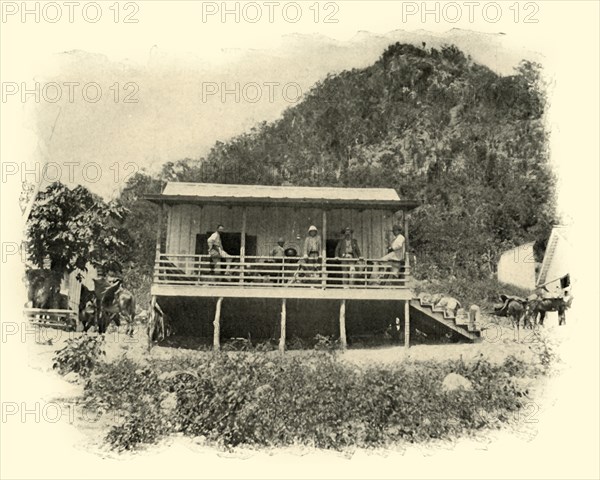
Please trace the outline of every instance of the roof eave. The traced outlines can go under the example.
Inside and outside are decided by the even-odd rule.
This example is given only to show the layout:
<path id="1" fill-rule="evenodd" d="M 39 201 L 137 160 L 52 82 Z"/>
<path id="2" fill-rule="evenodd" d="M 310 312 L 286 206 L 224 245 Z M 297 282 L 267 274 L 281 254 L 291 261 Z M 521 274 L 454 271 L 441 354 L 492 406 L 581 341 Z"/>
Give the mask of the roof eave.
<path id="1" fill-rule="evenodd" d="M 227 206 L 279 206 L 283 205 L 293 207 L 311 207 L 348 208 L 357 210 L 372 209 L 399 210 L 410 210 L 415 208 L 421 204 L 415 200 L 353 200 L 331 199 L 276 199 L 260 198 L 238 197 L 208 197 L 173 195 L 153 194 L 142 197 L 146 200 L 156 204 L 180 204 L 184 203 L 191 204 L 206 205 L 227 204 Z"/>

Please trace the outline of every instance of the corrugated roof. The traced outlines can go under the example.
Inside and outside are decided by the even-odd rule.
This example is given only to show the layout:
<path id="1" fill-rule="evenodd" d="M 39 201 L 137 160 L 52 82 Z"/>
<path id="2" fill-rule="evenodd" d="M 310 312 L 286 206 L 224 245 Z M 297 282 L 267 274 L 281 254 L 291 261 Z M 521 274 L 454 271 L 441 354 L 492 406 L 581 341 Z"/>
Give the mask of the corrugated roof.
<path id="1" fill-rule="evenodd" d="M 399 197 L 395 190 L 390 188 L 354 188 L 310 187 L 282 186 L 245 185 L 196 183 L 169 182 L 163 191 L 163 195 L 192 196 L 203 198 L 240 198 L 273 199 L 320 200 L 349 200 L 400 201 Z"/>
<path id="2" fill-rule="evenodd" d="M 149 200 L 156 202 L 177 203 L 181 202 L 204 203 L 255 204 L 269 205 L 273 203 L 292 205 L 324 205 L 360 208 L 414 208 L 418 203 L 410 200 L 401 200 L 396 191 L 391 188 L 361 188 L 315 187 L 279 186 L 222 184 L 169 182 L 161 195 L 149 195 L 145 197 Z"/>

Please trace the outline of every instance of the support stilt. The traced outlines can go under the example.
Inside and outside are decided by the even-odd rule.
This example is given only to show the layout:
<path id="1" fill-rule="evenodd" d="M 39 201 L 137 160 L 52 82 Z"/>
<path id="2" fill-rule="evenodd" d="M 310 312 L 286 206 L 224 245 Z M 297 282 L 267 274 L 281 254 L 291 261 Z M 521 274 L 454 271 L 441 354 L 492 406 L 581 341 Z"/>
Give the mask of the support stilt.
<path id="1" fill-rule="evenodd" d="M 215 315 L 213 324 L 214 328 L 213 339 L 213 351 L 220 351 L 220 327 L 221 305 L 224 297 L 219 297 L 217 301 Z"/>
<path id="2" fill-rule="evenodd" d="M 157 331 L 158 329 L 156 310 L 156 296 L 152 295 L 149 315 L 148 326 L 148 350 L 152 347 L 154 341 L 158 341 L 160 338 L 160 332 Z"/>
<path id="3" fill-rule="evenodd" d="M 286 333 L 286 299 L 282 299 L 281 314 L 280 326 L 281 325 L 280 331 L 279 350 L 282 355 L 285 351 Z"/>
<path id="4" fill-rule="evenodd" d="M 340 339 L 341 347 L 344 351 L 347 347 L 346 326 L 346 299 L 342 299 L 340 306 L 339 322 L 340 332 Z"/>
<path id="5" fill-rule="evenodd" d="M 409 301 L 405 301 L 404 310 L 404 326 L 405 328 L 404 337 L 405 342 L 404 343 L 405 348 L 408 349 L 410 346 L 410 308 Z"/>

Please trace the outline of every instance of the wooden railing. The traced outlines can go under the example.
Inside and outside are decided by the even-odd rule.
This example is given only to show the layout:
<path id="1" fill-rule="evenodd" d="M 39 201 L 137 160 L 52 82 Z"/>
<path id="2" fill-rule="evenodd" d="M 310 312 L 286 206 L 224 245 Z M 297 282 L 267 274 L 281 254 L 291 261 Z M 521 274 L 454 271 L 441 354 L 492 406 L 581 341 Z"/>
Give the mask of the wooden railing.
<path id="1" fill-rule="evenodd" d="M 66 309 L 51 309 L 29 308 L 25 308 L 24 311 L 25 316 L 32 324 L 41 326 L 59 328 L 70 330 L 75 330 L 78 322 L 78 313 L 74 311 Z"/>
<path id="2" fill-rule="evenodd" d="M 379 259 L 340 259 L 334 258 L 320 259 L 304 259 L 300 257 L 289 257 L 277 258 L 261 256 L 247 256 L 243 258 L 235 255 L 222 260 L 217 264 L 212 263 L 209 255 L 157 254 L 154 275 L 154 284 L 181 285 L 232 286 L 257 287 L 304 287 L 377 289 L 386 288 L 406 288 L 410 269 L 399 262 L 386 262 Z"/>

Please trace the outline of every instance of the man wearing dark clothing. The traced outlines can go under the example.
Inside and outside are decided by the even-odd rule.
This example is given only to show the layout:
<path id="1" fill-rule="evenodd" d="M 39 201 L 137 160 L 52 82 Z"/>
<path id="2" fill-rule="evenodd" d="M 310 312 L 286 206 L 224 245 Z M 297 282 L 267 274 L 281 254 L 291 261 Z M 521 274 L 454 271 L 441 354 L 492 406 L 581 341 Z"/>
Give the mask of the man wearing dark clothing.
<path id="1" fill-rule="evenodd" d="M 352 279 L 357 269 L 356 260 L 361 258 L 361 252 L 357 240 L 352 237 L 353 231 L 348 225 L 343 231 L 343 236 L 338 243 L 335 250 L 335 257 L 341 260 L 342 264 L 342 271 L 343 283 L 346 285 L 352 282 Z"/>

